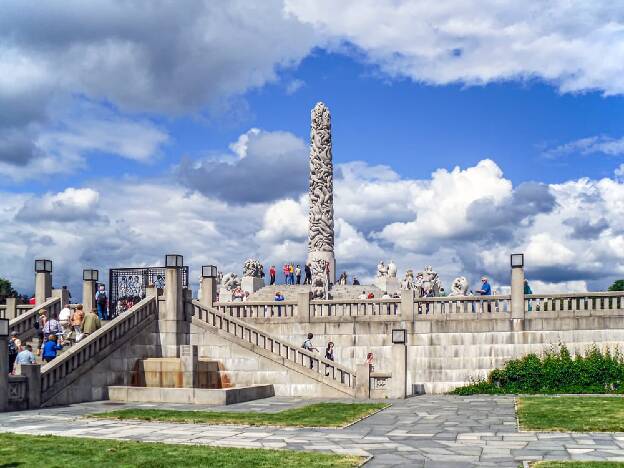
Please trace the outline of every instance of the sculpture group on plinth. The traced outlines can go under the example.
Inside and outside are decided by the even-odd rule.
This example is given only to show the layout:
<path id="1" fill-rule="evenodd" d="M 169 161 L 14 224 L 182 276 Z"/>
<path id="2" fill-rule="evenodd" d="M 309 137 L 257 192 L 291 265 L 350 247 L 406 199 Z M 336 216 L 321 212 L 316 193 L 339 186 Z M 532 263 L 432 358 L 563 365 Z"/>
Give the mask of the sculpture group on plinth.
<path id="1" fill-rule="evenodd" d="M 451 291 L 449 292 L 449 296 L 468 296 L 468 291 L 469 285 L 468 281 L 463 275 L 454 279 L 451 286 Z"/>
<path id="2" fill-rule="evenodd" d="M 397 274 L 397 268 L 395 263 L 391 260 L 387 266 L 385 264 L 382 259 L 377 266 L 377 275 L 373 284 L 384 292 L 391 295 L 398 292 L 400 288 L 399 282 L 396 276 Z"/>
<path id="3" fill-rule="evenodd" d="M 233 300 L 235 292 L 240 291 L 241 284 L 241 280 L 236 273 L 232 272 L 228 272 L 230 273 L 223 274 L 219 286 L 219 301 L 224 302 L 228 302 Z"/>
<path id="4" fill-rule="evenodd" d="M 259 260 L 250 258 L 245 261 L 243 268 L 243 276 L 241 284 L 241 289 L 245 292 L 251 294 L 265 286 L 264 277 L 265 276 L 263 266 Z"/>

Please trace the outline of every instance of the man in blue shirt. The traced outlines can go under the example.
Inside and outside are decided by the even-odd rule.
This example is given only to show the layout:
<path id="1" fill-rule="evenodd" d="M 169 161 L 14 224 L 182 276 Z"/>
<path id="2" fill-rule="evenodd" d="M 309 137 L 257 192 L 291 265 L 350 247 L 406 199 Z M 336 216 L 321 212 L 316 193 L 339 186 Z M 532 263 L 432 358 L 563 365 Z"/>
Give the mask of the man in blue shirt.
<path id="1" fill-rule="evenodd" d="M 477 290 L 477 294 L 478 293 L 483 296 L 487 296 L 491 295 L 491 287 L 488 282 L 488 278 L 484 276 L 481 278 L 482 284 L 481 290 Z"/>
<path id="2" fill-rule="evenodd" d="M 34 354 L 32 353 L 32 349 L 31 345 L 26 345 L 25 349 L 22 351 L 18 353 L 15 363 L 18 364 L 35 364 L 36 360 Z"/>

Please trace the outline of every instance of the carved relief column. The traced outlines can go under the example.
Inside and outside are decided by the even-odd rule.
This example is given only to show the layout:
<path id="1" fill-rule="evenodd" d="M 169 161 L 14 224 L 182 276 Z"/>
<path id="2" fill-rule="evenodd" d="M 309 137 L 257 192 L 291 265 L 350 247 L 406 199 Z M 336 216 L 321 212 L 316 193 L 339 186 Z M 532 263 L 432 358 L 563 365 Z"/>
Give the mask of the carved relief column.
<path id="1" fill-rule="evenodd" d="M 312 265 L 313 279 L 313 286 L 324 269 L 326 263 L 329 267 L 329 280 L 331 284 L 335 283 L 335 274 L 336 266 L 334 252 L 334 221 L 333 198 L 333 171 L 331 125 L 330 112 L 324 103 L 318 102 L 311 112 L 311 138 L 310 161 L 309 200 L 309 251 L 308 262 Z"/>

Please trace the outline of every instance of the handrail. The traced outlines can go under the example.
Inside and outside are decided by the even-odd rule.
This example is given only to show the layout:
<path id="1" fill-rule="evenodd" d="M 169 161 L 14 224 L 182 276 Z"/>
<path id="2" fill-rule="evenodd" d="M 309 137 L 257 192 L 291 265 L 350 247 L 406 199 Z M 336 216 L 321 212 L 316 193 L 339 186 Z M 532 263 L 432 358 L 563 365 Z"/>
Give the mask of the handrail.
<path id="1" fill-rule="evenodd" d="M 61 298 L 57 297 L 55 298 L 49 298 L 41 304 L 36 305 L 31 309 L 15 318 L 10 320 L 9 325 L 9 330 L 17 332 L 19 337 L 23 340 L 26 339 L 35 334 L 35 323 L 38 319 L 39 310 L 46 309 L 50 312 L 60 312 L 61 306 Z"/>
<path id="2" fill-rule="evenodd" d="M 41 368 L 41 380 L 42 404 L 49 400 L 57 393 L 67 386 L 71 382 L 65 382 L 59 389 L 59 384 L 68 379 L 74 379 L 78 377 L 76 370 L 85 366 L 91 367 L 124 343 L 123 337 L 128 337 L 129 333 L 152 321 L 157 317 L 157 305 L 155 297 L 151 296 L 144 299 L 106 324 L 101 328 L 84 338 L 58 357 Z M 95 356 L 99 357 L 96 361 Z"/>
<path id="3" fill-rule="evenodd" d="M 325 377 L 329 378 L 337 384 L 353 389 L 355 388 L 355 372 L 347 367 L 325 358 L 281 339 L 274 337 L 263 331 L 227 314 L 206 306 L 197 301 L 192 301 L 193 309 L 193 316 L 202 321 L 237 338 L 257 346 L 275 355 L 319 373 L 325 372 Z"/>
<path id="4" fill-rule="evenodd" d="M 532 299 L 551 298 L 574 297 L 624 297 L 624 291 L 614 291 L 612 292 L 587 292 L 573 293 L 539 294 L 529 294 L 525 295 L 525 298 Z"/>
<path id="5" fill-rule="evenodd" d="M 293 317 L 296 313 L 299 302 L 291 300 L 287 301 L 239 301 L 217 302 L 213 305 L 214 308 L 233 317 L 256 318 L 287 317 Z"/>

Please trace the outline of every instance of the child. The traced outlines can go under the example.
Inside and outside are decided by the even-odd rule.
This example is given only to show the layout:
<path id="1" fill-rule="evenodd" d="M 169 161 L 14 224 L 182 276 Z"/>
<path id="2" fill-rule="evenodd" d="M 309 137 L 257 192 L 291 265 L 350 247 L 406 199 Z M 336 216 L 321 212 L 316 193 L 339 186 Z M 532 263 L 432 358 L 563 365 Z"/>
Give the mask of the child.
<path id="1" fill-rule="evenodd" d="M 57 344 L 57 336 L 54 334 L 50 334 L 47 341 L 45 343 L 43 349 L 42 357 L 45 362 L 49 362 L 56 358 L 57 354 L 57 351 L 62 349 L 62 345 Z"/>

